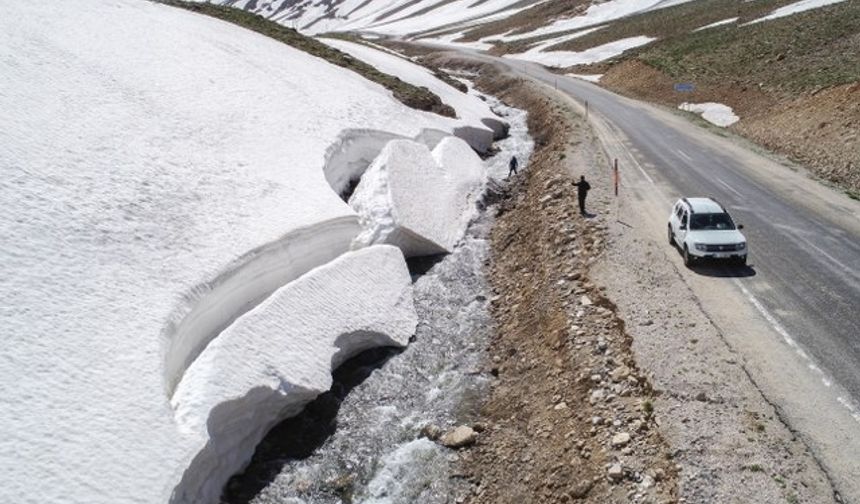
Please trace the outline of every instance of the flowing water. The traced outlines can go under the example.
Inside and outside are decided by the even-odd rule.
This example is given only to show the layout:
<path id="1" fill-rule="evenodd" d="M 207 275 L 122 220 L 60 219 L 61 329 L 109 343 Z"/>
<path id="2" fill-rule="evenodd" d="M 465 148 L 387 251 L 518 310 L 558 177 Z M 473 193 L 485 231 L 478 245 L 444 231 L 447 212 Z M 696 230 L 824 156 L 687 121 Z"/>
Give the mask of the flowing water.
<path id="1" fill-rule="evenodd" d="M 402 350 L 382 349 L 367 351 L 344 364 L 334 373 L 335 383 L 331 390 L 307 406 L 303 413 L 278 425 L 264 438 L 248 470 L 232 479 L 225 489 L 224 501 L 229 503 L 282 504 L 388 504 L 413 503 L 432 504 L 453 502 L 471 488 L 455 471 L 459 454 L 420 436 L 421 428 L 432 423 L 445 429 L 474 419 L 491 377 L 481 366 L 482 354 L 494 329 L 488 310 L 489 290 L 483 271 L 489 256 L 488 235 L 494 211 L 492 207 L 478 215 L 455 250 L 448 255 L 409 261 L 413 273 L 415 306 L 419 317 L 418 330 L 407 348 Z M 486 161 L 490 178 L 501 179 L 507 175 L 510 156 L 516 155 L 523 170 L 533 147 L 528 136 L 524 112 L 508 108 L 487 97 L 511 125 L 510 136 L 496 144 L 500 152 Z"/>

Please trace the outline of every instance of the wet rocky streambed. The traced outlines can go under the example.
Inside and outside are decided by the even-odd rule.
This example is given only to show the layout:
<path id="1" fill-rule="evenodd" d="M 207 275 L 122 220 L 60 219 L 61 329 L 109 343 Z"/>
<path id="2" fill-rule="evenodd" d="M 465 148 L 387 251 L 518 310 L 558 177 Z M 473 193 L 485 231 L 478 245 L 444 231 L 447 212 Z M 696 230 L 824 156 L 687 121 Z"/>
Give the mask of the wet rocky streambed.
<path id="1" fill-rule="evenodd" d="M 494 330 L 488 308 L 490 295 L 483 268 L 489 257 L 488 233 L 491 225 L 493 208 L 478 215 L 452 254 L 409 261 L 414 281 L 414 298 L 420 324 L 406 349 L 373 349 L 352 358 L 335 371 L 333 388 L 308 405 L 301 414 L 277 425 L 261 442 L 249 467 L 228 482 L 221 501 L 231 504 L 338 504 L 342 503 L 391 504 L 418 502 L 429 504 L 453 502 L 470 490 L 469 484 L 456 475 L 459 453 L 421 436 L 421 429 L 430 424 L 446 429 L 475 419 L 491 377 L 481 367 L 481 356 Z M 511 125 L 509 137 L 497 143 L 498 154 L 486 161 L 491 179 L 505 177 L 510 156 L 517 155 L 523 168 L 532 150 L 523 112 L 493 102 L 494 106 Z"/>

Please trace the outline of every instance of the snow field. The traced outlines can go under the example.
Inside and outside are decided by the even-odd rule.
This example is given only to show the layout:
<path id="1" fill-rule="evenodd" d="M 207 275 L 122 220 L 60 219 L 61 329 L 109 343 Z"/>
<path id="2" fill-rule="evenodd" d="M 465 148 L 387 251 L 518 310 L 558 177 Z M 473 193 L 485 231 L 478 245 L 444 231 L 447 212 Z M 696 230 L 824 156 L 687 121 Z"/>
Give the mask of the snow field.
<path id="1" fill-rule="evenodd" d="M 378 243 L 386 243 L 398 246 L 407 257 L 429 255 L 450 252 L 463 233 L 475 210 L 475 205 L 485 178 L 485 169 L 481 160 L 464 141 L 454 137 L 446 137 L 431 151 L 426 145 L 408 140 L 396 140 L 389 142 L 367 170 L 348 202 L 357 212 L 364 231 L 357 236 L 353 246 L 358 247 Z"/>
<path id="2" fill-rule="evenodd" d="M 411 279 L 401 252 L 394 247 L 379 245 L 348 253 L 286 285 L 235 322 L 215 339 L 191 365 L 172 400 L 180 428 L 193 435 L 200 447 L 196 458 L 190 464 L 174 496 L 173 502 L 217 502 L 224 482 L 243 467 L 266 432 L 280 420 L 295 415 L 310 400 L 331 387 L 331 371 L 347 359 L 366 349 L 378 346 L 405 346 L 416 327 L 417 319 L 413 305 Z"/>
<path id="3" fill-rule="evenodd" d="M 677 107 L 681 110 L 698 114 L 704 119 L 711 123 L 721 127 L 727 127 L 739 121 L 740 119 L 729 106 L 723 104 L 711 102 L 701 103 L 690 103 L 684 102 Z"/>
<path id="4" fill-rule="evenodd" d="M 331 294 L 348 295 L 362 283 L 348 271 L 354 264 L 338 260 L 359 231 L 357 214 L 331 188 L 349 184 L 377 154 L 360 139 L 343 146 L 351 132 L 371 132 L 379 149 L 385 138 L 415 138 L 433 146 L 456 129 L 488 127 L 408 109 L 381 86 L 251 31 L 182 10 L 135 0 L 68 0 L 50 7 L 30 2 L 9 3 L 0 19 L 0 154 L 0 201 L 8 218 L 0 221 L 5 246 L 0 249 L 0 318 L 8 336 L 0 355 L 0 500 L 7 502 L 73 503 L 161 503 L 188 498 L 206 502 L 234 468 L 244 464 L 248 446 L 279 404 L 296 407 L 315 393 L 313 388 L 275 381 L 281 371 L 260 372 L 273 356 L 244 347 L 242 373 L 233 383 L 251 387 L 243 393 L 221 382 L 201 384 L 202 377 L 226 361 L 225 352 L 236 348 L 246 321 L 271 317 L 267 327 L 278 327 L 284 312 L 272 294 L 328 266 L 346 283 Z M 388 342 L 357 332 L 339 342 L 344 355 L 369 343 Z M 382 291 L 370 300 L 381 314 L 401 312 Z M 388 272 L 402 271 L 403 257 L 395 262 L 386 251 Z M 306 372 L 319 377 L 321 363 L 313 360 Z M 378 268 L 364 280 L 372 284 Z"/>

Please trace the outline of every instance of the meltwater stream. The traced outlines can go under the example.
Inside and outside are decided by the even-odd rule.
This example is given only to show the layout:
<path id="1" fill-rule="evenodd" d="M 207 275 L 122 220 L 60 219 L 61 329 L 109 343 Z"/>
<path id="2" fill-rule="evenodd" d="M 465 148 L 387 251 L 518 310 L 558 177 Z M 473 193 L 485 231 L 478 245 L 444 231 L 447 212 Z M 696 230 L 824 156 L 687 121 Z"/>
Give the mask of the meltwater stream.
<path id="1" fill-rule="evenodd" d="M 259 446 L 253 461 L 245 472 L 234 477 L 225 489 L 223 501 L 230 504 L 351 504 L 449 503 L 468 492 L 471 487 L 454 473 L 459 454 L 420 436 L 421 428 L 430 423 L 444 428 L 469 422 L 476 414 L 491 378 L 481 367 L 481 355 L 494 329 L 488 310 L 490 292 L 484 276 L 484 265 L 489 257 L 488 233 L 492 222 L 492 210 L 478 215 L 452 254 L 409 262 L 414 276 L 414 300 L 420 323 L 408 347 L 401 351 L 382 349 L 368 351 L 348 361 L 336 371 L 333 389 L 306 407 L 303 413 L 275 427 Z M 487 161 L 490 178 L 500 179 L 507 175 L 508 161 L 515 154 L 524 168 L 532 149 L 524 112 L 491 102 L 511 125 L 509 137 L 497 143 L 498 154 Z"/>

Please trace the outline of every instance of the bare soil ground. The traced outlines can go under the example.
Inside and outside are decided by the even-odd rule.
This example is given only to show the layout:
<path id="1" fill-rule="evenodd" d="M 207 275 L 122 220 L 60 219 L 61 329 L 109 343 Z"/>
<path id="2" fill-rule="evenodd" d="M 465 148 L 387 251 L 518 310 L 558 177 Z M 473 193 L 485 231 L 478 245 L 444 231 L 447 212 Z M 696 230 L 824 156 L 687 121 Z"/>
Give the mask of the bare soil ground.
<path id="1" fill-rule="evenodd" d="M 499 197 L 504 198 L 490 239 L 494 256 L 489 273 L 494 293 L 490 303 L 499 328 L 487 353 L 487 363 L 496 379 L 482 409 L 481 431 L 476 447 L 462 453 L 463 475 L 474 485 L 470 503 L 567 502 L 677 502 L 677 472 L 667 444 L 659 433 L 653 411 L 651 386 L 634 360 L 625 326 L 599 288 L 588 280 L 588 264 L 603 250 L 603 230 L 600 222 L 579 216 L 573 175 L 567 170 L 565 159 L 582 151 L 580 144 L 594 141 L 589 129 L 573 111 L 543 96 L 534 85 L 498 76 L 482 79 L 482 89 L 530 111 L 529 126 L 536 134 L 536 151 L 527 170 L 513 179 Z"/>

